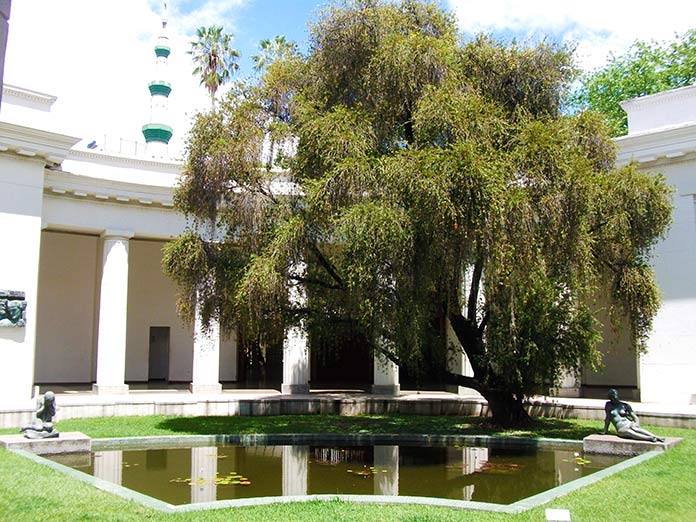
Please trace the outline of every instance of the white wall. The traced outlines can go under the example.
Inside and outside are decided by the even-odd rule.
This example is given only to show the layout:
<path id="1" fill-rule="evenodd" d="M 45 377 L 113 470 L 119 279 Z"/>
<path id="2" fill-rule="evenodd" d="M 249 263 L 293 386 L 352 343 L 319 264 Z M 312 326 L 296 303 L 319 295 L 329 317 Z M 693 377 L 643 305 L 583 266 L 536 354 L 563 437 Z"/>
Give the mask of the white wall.
<path id="1" fill-rule="evenodd" d="M 32 394 L 37 310 L 38 271 L 41 230 L 41 206 L 45 160 L 26 158 L 0 153 L 0 223 L 2 227 L 0 238 L 0 289 L 26 292 L 26 327 L 0 327 L 0 406 L 24 406 L 29 403 Z"/>
<path id="2" fill-rule="evenodd" d="M 604 308 L 596 315 L 603 324 L 602 334 L 603 340 L 599 347 L 603 357 L 603 366 L 599 371 L 593 372 L 585 368 L 582 373 L 582 385 L 605 387 L 605 392 L 612 387 L 622 387 L 639 388 L 637 355 L 630 341 L 630 326 L 627 319 L 616 328 L 612 325 L 608 314 Z"/>
<path id="3" fill-rule="evenodd" d="M 37 324 L 35 383 L 88 383 L 94 380 L 95 344 L 96 289 L 98 237 L 85 235 L 44 231 L 42 235 L 39 275 L 39 304 Z"/>
<path id="4" fill-rule="evenodd" d="M 170 328 L 169 381 L 191 382 L 192 377 L 193 347 L 193 328 L 183 324 L 176 311 L 177 288 L 174 282 L 163 273 L 161 266 L 163 242 L 157 241 L 131 239 L 130 244 L 128 306 L 128 330 L 126 360 L 126 381 L 144 381 L 148 380 L 149 330 L 150 326 L 162 326 Z M 221 346 L 220 379 L 224 381 L 236 381 L 236 345 L 234 336 L 223 340 Z"/>
<path id="5" fill-rule="evenodd" d="M 675 187 L 673 223 L 665 240 L 658 244 L 654 257 L 654 267 L 662 299 L 662 306 L 654 322 L 653 331 L 648 343 L 648 351 L 640 360 L 641 398 L 644 402 L 664 402 L 690 404 L 696 394 L 696 208 L 694 201 L 694 182 L 696 178 L 696 163 L 693 159 L 658 166 L 652 170 L 664 173 L 669 184 Z"/>
<path id="6" fill-rule="evenodd" d="M 176 312 L 176 285 L 162 272 L 161 263 L 163 242 L 132 239 L 130 243 L 128 305 L 128 327 L 126 361 L 126 381 L 148 381 L 149 330 L 150 326 L 159 326 L 170 327 L 169 381 L 190 381 L 192 377 L 192 364 L 193 336 L 192 329 L 182 324 Z"/>

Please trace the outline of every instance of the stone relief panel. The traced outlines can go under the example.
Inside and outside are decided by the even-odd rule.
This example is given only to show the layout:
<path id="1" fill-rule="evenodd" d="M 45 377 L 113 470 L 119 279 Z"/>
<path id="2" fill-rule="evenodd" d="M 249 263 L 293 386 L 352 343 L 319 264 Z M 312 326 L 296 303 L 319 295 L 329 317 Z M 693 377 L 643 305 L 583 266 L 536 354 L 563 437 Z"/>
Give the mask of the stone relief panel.
<path id="1" fill-rule="evenodd" d="M 24 327 L 26 324 L 26 306 L 25 293 L 20 291 L 4 290 L 0 290 L 0 327 Z"/>

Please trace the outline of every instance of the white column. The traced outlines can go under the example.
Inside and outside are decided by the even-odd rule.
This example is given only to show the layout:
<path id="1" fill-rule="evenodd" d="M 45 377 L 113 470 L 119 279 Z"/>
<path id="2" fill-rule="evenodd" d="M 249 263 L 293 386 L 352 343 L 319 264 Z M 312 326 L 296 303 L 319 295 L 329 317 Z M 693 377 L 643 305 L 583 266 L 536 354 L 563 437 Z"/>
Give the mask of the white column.
<path id="1" fill-rule="evenodd" d="M 93 390 L 99 394 L 127 393 L 128 387 L 125 383 L 125 370 L 127 326 L 128 280 L 128 266 L 129 239 L 135 235 L 131 231 L 107 230 L 103 234 L 103 249 L 97 353 L 97 378 Z"/>
<path id="2" fill-rule="evenodd" d="M 214 446 L 210 447 L 191 447 L 191 503 L 214 502 L 217 498 L 217 486 L 218 448 Z"/>
<path id="3" fill-rule="evenodd" d="M 373 463 L 376 472 L 374 476 L 373 490 L 375 494 L 380 495 L 398 496 L 399 492 L 399 446 L 395 445 L 387 446 L 374 446 Z"/>
<path id="4" fill-rule="evenodd" d="M 220 351 L 220 331 L 218 321 L 212 320 L 208 329 L 204 329 L 199 310 L 197 305 L 196 310 L 193 353 L 192 382 L 190 386 L 191 393 L 221 393 L 222 387 L 219 381 Z"/>
<path id="5" fill-rule="evenodd" d="M 380 353 L 376 353 L 374 357 L 374 364 L 372 393 L 390 395 L 399 395 L 400 391 L 399 376 L 399 367 L 393 362 Z"/>
<path id="6" fill-rule="evenodd" d="M 306 322 L 303 318 L 298 324 L 286 328 L 283 346 L 283 381 L 281 389 L 282 394 L 300 394 L 309 392 L 309 358 L 306 326 Z M 289 301 L 291 306 L 299 308 L 306 306 L 307 300 L 305 288 L 302 284 L 291 282 L 289 286 Z M 291 267 L 289 274 L 303 276 L 306 272 L 306 266 L 302 261 Z"/>
<path id="7" fill-rule="evenodd" d="M 293 446 L 287 445 L 283 447 L 282 460 L 282 496 L 298 496 L 307 494 L 308 468 L 308 464 L 309 446 Z"/>
<path id="8" fill-rule="evenodd" d="M 122 474 L 123 452 L 119 450 L 114 451 L 103 451 L 94 453 L 94 476 L 101 479 L 118 485 L 122 485 Z"/>

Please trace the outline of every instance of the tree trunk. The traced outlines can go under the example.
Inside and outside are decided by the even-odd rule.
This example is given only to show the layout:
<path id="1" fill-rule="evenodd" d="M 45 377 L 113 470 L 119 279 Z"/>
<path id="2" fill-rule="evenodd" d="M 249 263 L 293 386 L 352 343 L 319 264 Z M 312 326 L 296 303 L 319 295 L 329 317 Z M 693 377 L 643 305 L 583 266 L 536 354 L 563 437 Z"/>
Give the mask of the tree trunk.
<path id="1" fill-rule="evenodd" d="M 524 407 L 524 397 L 508 392 L 496 390 L 488 390 L 487 393 L 482 393 L 488 404 L 492 422 L 497 425 L 505 427 L 513 427 L 522 426 L 526 424 L 530 421 L 530 417 Z"/>
<path id="2" fill-rule="evenodd" d="M 511 392 L 497 389 L 493 389 L 481 384 L 475 377 L 468 377 L 453 373 L 447 372 L 445 377 L 446 383 L 471 388 L 481 393 L 488 403 L 489 411 L 492 423 L 504 427 L 513 427 L 525 425 L 531 419 L 524 407 L 524 400 L 523 396 L 514 394 Z"/>

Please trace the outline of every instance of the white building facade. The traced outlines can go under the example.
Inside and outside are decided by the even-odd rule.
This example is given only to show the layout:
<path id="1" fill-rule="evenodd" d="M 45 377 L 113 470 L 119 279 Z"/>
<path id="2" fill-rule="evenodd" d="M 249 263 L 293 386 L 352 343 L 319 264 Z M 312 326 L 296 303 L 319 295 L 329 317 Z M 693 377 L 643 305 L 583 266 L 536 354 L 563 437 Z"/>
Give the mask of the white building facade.
<path id="1" fill-rule="evenodd" d="M 184 325 L 176 313 L 176 285 L 162 273 L 162 247 L 186 228 L 186 219 L 173 208 L 173 192 L 182 168 L 178 162 L 116 155 L 51 129 L 50 109 L 55 97 L 5 85 L 0 116 L 0 219 L 4 229 L 0 239 L 0 292 L 23 299 L 25 308 L 22 325 L 0 319 L 0 404 L 0 409 L 28 407 L 35 385 L 77 384 L 90 387 L 95 394 L 125 394 L 133 383 L 159 383 L 164 389 L 172 382 L 187 384 L 193 394 L 219 393 L 222 382 L 243 382 L 242 359 L 234 332 L 202 331 L 198 324 Z M 646 354 L 637 358 L 623 342 L 606 347 L 606 369 L 601 373 L 584 373 L 580 379 L 580 393 L 602 395 L 610 385 L 629 392 L 626 396 L 648 402 L 693 403 L 696 392 L 696 277 L 692 274 L 696 263 L 696 86 L 626 102 L 630 131 L 628 136 L 618 139 L 619 163 L 637 161 L 646 171 L 663 173 L 674 188 L 674 224 L 655 252 L 655 269 L 663 301 Z M 282 351 L 284 359 L 278 387 L 286 393 L 306 393 L 310 386 L 310 358 L 306 334 L 288 331 Z M 399 369 L 376 361 L 370 376 L 374 390 L 399 393 Z"/>

